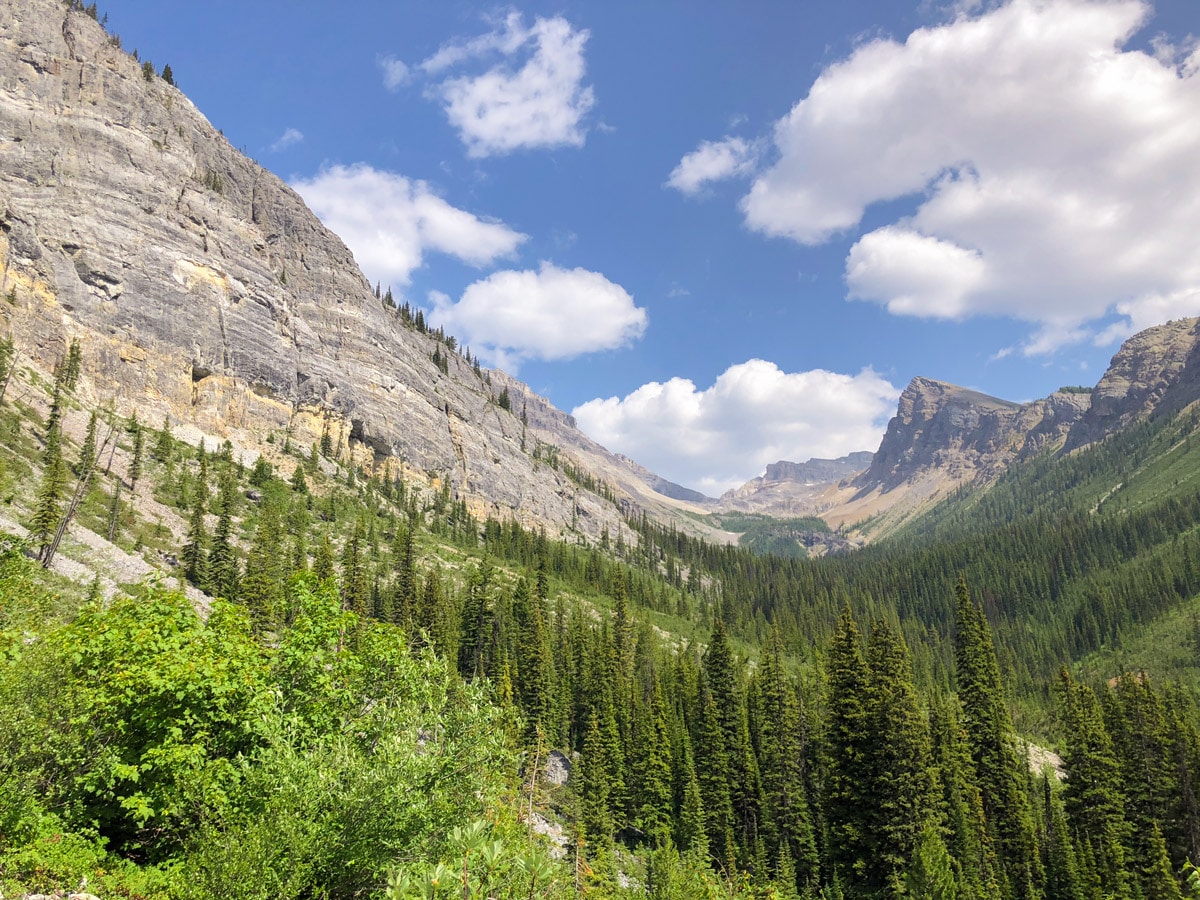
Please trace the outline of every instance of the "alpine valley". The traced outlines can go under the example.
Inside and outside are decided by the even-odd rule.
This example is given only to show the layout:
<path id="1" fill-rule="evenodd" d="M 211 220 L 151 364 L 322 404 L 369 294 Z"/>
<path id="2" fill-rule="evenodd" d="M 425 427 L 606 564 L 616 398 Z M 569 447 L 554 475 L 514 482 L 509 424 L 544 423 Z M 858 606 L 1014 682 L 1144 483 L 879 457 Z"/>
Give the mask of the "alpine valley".
<path id="1" fill-rule="evenodd" d="M 1200 897 L 1200 485 L 1200 318 L 1171 321 L 1128 338 L 1096 385 L 1065 387 L 1041 400 L 1018 404 L 921 376 L 907 386 L 880 445 L 836 460 L 783 461 L 717 499 L 675 484 L 588 439 L 568 414 L 371 287 L 348 250 L 287 184 L 233 148 L 174 84 L 131 54 L 76 0 L 3 0 L 0 28 L 0 896 L 110 898 L 981 898 L 1071 900 Z"/>

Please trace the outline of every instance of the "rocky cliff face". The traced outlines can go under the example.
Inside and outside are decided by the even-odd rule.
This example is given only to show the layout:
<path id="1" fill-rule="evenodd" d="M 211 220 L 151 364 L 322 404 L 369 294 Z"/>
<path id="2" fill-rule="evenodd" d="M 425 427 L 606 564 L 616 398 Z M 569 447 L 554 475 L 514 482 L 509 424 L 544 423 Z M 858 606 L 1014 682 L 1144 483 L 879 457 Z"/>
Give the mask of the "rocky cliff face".
<path id="1" fill-rule="evenodd" d="M 826 512 L 839 496 L 836 490 L 839 483 L 864 471 L 870 465 L 873 455 L 870 451 L 859 451 L 838 459 L 811 459 L 803 463 L 780 461 L 767 466 L 764 475 L 722 495 L 715 505 L 718 510 L 748 512 L 785 517 L 814 515 L 819 516 Z"/>
<path id="2" fill-rule="evenodd" d="M 995 479 L 1014 460 L 1030 456 L 1045 447 L 1062 442 L 1088 405 L 1088 395 L 1058 392 L 1045 399 L 1026 404 L 1013 403 L 939 381 L 919 377 L 914 379 L 901 395 L 896 416 L 891 421 L 870 467 L 853 482 L 861 490 L 891 491 L 934 469 L 944 474 L 945 479 L 957 485 L 967 481 Z"/>
<path id="3" fill-rule="evenodd" d="M 930 379 L 916 377 L 906 389 L 870 467 L 846 486 L 827 491 L 821 498 L 827 509 L 822 514 L 831 524 L 844 525 L 872 518 L 876 536 L 917 514 L 961 485 L 990 483 L 1014 463 L 1046 450 L 1066 452 L 1094 443 L 1142 419 L 1175 413 L 1200 399 L 1200 319 L 1184 319 L 1145 330 L 1126 341 L 1113 358 L 1107 371 L 1091 392 L 1060 391 L 1033 403 L 1017 404 Z"/>
<path id="4" fill-rule="evenodd" d="M 445 374 L 432 363 L 433 340 L 403 327 L 397 315 L 377 301 L 346 247 L 316 219 L 290 187 L 232 148 L 178 89 L 151 77 L 89 17 L 55 0 L 5 0 L 0 11 L 0 294 L 0 329 L 11 332 L 23 357 L 49 368 L 75 338 L 84 350 L 84 385 L 98 399 L 114 397 L 125 412 L 137 408 L 145 421 L 167 416 L 251 445 L 275 430 L 306 444 L 315 441 L 327 421 L 369 462 L 393 458 L 439 482 L 447 478 L 476 514 L 509 514 L 559 530 L 576 523 L 589 532 L 619 523 L 619 508 L 521 450 L 522 421 L 493 402 L 497 387 L 487 385 L 453 352 Z M 553 430 L 560 444 L 566 434 L 588 444 L 587 453 L 620 470 L 617 460 L 559 420 Z M 658 500 L 636 477 L 622 482 L 626 505 Z"/>
<path id="5" fill-rule="evenodd" d="M 1109 367 L 1092 392 L 1090 407 L 1071 432 L 1065 449 L 1070 450 L 1094 442 L 1143 417 L 1175 413 L 1200 398 L 1200 319 L 1193 318 L 1174 321 L 1136 334 L 1125 342 L 1111 360 Z"/>

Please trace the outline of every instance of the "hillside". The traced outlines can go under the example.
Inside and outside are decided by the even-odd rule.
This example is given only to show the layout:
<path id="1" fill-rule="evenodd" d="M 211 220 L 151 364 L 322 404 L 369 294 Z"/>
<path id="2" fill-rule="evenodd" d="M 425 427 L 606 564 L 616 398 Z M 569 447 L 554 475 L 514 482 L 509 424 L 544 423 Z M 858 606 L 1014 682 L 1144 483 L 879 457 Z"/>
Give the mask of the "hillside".
<path id="1" fill-rule="evenodd" d="M 368 467 L 403 466 L 430 483 L 444 483 L 478 515 L 510 515 L 559 533 L 576 530 L 593 538 L 618 529 L 623 515 L 643 509 L 691 528 L 702 527 L 679 513 L 679 504 L 652 489 L 659 478 L 607 452 L 578 431 L 571 420 L 517 382 L 471 365 L 449 336 L 422 332 L 374 295 L 344 244 L 321 224 L 290 187 L 233 148 L 176 87 L 149 73 L 81 9 L 52 0 L 19 0 L 0 9 L 0 285 L 2 323 L 22 356 L 47 371 L 76 339 L 83 348 L 85 392 L 95 402 L 112 399 L 121 411 L 137 410 L 144 421 L 169 418 L 257 452 L 271 433 L 309 448 L 327 429 Z M 557 467 L 533 457 L 538 440 L 562 450 Z M 497 402 L 505 385 L 516 400 L 506 409 Z M 589 477 L 571 480 L 568 464 Z"/>

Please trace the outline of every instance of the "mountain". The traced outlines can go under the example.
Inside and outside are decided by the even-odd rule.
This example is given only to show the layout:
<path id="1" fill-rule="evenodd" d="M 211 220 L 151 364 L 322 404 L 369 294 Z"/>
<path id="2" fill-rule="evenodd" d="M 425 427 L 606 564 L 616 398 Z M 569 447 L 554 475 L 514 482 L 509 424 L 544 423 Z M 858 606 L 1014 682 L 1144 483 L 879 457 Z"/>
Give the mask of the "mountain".
<path id="1" fill-rule="evenodd" d="M 777 516 L 819 516 L 827 510 L 833 501 L 828 498 L 832 491 L 836 497 L 837 484 L 868 469 L 874 454 L 868 451 L 859 451 L 837 459 L 810 459 L 803 463 L 781 461 L 768 465 L 763 475 L 723 494 L 714 506 L 721 511 L 737 511 Z"/>
<path id="2" fill-rule="evenodd" d="M 376 297 L 344 244 L 321 224 L 289 186 L 232 147 L 180 91 L 137 61 L 82 8 L 48 0 L 11 0 L 0 8 L 0 273 L 0 319 L 23 358 L 49 370 L 75 339 L 83 349 L 83 389 L 96 403 L 107 399 L 157 425 L 163 417 L 195 427 L 199 437 L 267 451 L 266 438 L 309 447 L 326 433 L 366 468 L 387 466 L 437 486 L 447 483 L 474 514 L 508 516 L 561 533 L 574 529 L 595 536 L 640 509 L 702 529 L 658 489 L 669 483 L 590 442 L 569 418 L 513 378 L 473 367 L 444 335 L 419 332 Z M 498 400 L 505 385 L 516 400 L 506 409 Z"/>
<path id="3" fill-rule="evenodd" d="M 916 518 L 962 486 L 987 487 L 1014 465 L 1044 453 L 1063 454 L 1100 442 L 1140 421 L 1168 416 L 1200 399 L 1200 318 L 1168 322 L 1130 337 L 1113 357 L 1106 372 L 1094 388 L 1064 388 L 1043 399 L 1018 404 L 929 378 L 915 377 L 902 394 L 897 409 L 868 468 L 851 481 L 826 490 L 819 498 L 825 508 L 819 514 L 832 525 L 846 527 L 863 522 L 863 531 L 876 538 Z"/>

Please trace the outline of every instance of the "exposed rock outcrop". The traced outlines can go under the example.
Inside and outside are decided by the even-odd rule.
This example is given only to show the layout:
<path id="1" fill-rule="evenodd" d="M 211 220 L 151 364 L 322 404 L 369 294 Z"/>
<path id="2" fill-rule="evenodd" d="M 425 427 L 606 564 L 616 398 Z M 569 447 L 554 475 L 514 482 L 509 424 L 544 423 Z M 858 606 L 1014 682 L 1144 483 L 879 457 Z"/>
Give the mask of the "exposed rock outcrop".
<path id="1" fill-rule="evenodd" d="M 404 327 L 396 313 L 377 301 L 345 245 L 316 219 L 293 190 L 232 147 L 177 88 L 151 76 L 90 17 L 56 0 L 7 0 L 0 8 L 0 282 L 0 329 L 12 332 L 19 352 L 48 369 L 75 338 L 83 345 L 85 387 L 95 399 L 115 397 L 125 413 L 137 408 L 145 421 L 169 416 L 250 447 L 275 430 L 306 446 L 317 440 L 327 421 L 369 461 L 392 457 L 439 483 L 447 480 L 476 514 L 513 515 L 557 532 L 575 526 L 589 534 L 620 526 L 620 507 L 522 450 L 521 407 L 506 412 L 495 402 L 498 386 L 486 384 L 458 354 L 449 351 L 446 372 L 432 362 L 435 341 Z M 578 443 L 585 467 L 602 462 L 626 507 L 659 502 L 644 480 L 573 428 L 574 424 L 539 399 L 528 404 L 538 432 L 560 444 Z"/>
<path id="2" fill-rule="evenodd" d="M 1066 445 L 1068 451 L 1099 440 L 1142 418 L 1175 413 L 1200 398 L 1200 319 L 1192 318 L 1174 321 L 1136 334 L 1127 340 L 1113 357 L 1107 370 L 1091 393 L 1090 407 L 1071 432 Z"/>
<path id="3" fill-rule="evenodd" d="M 1061 443 L 1088 405 L 1088 395 L 1058 392 L 1045 399 L 1025 404 L 1014 403 L 932 379 L 915 377 L 902 394 L 896 412 L 868 469 L 852 482 L 861 491 L 893 491 L 931 471 L 941 472 L 946 480 L 956 485 L 975 480 L 990 481 L 1003 472 L 1013 460 L 1027 457 L 1048 446 Z"/>
<path id="4" fill-rule="evenodd" d="M 746 512 L 783 517 L 808 516 L 821 516 L 837 499 L 836 489 L 839 483 L 864 471 L 870 465 L 873 455 L 870 451 L 859 451 L 837 459 L 810 459 L 803 463 L 780 461 L 767 466 L 764 475 L 722 495 L 716 505 L 717 510 Z"/>

